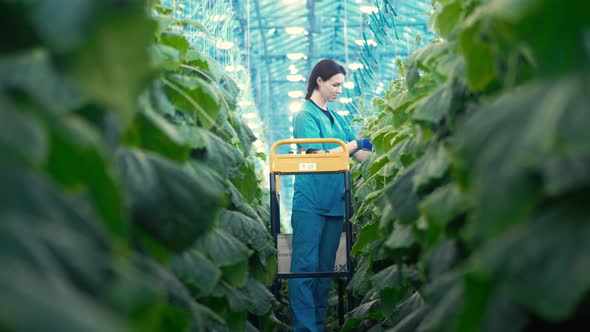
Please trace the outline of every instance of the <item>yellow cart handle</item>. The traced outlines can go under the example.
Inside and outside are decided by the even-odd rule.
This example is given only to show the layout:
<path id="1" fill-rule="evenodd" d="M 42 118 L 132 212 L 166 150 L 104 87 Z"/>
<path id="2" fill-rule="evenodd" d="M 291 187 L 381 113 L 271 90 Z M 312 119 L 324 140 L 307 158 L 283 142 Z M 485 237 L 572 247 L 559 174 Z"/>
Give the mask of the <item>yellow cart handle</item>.
<path id="1" fill-rule="evenodd" d="M 272 146 L 270 150 L 270 155 L 272 156 L 277 148 L 282 145 L 291 144 L 317 144 L 332 143 L 339 144 L 342 148 L 344 153 L 348 156 L 348 148 L 346 144 L 342 140 L 334 138 L 302 138 L 298 139 L 285 139 L 275 142 Z"/>
<path id="2" fill-rule="evenodd" d="M 333 138 L 305 138 L 303 139 L 285 139 L 275 142 L 270 149 L 270 171 L 274 173 L 305 173 L 334 172 L 349 171 L 349 158 L 347 145 L 341 140 Z M 289 144 L 323 144 L 325 143 L 333 143 L 338 144 L 342 147 L 343 151 L 339 153 L 311 154 L 276 154 L 276 150 L 279 146 Z"/>

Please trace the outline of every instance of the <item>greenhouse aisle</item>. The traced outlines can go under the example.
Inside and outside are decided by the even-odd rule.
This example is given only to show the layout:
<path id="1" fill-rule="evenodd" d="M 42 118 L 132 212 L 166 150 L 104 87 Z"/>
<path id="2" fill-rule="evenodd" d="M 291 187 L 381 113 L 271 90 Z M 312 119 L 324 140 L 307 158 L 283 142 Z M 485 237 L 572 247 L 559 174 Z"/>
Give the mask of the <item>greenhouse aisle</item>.
<path id="1" fill-rule="evenodd" d="M 297 331 L 287 285 L 272 284 L 284 264 L 271 234 L 270 147 L 279 140 L 302 137 L 295 117 L 310 110 L 305 95 L 312 67 L 324 58 L 339 63 L 337 92 L 330 96 L 328 124 L 337 121 L 349 145 L 365 151 L 350 158 L 353 243 L 350 262 L 337 261 L 336 267 L 354 267 L 354 276 L 345 290 L 336 281 L 323 283 L 328 296 L 325 321 L 314 322 L 324 331 L 487 331 L 491 332 L 590 331 L 590 204 L 590 3 L 573 1 L 463 0 L 222 0 L 218 1 L 188 0 L 82 1 L 0 1 L 0 154 L 0 331 Z M 280 232 L 290 233 L 295 186 L 292 176 L 280 176 Z M 286 145 L 276 151 L 282 155 L 301 153 L 301 147 Z M 354 304 L 340 321 L 337 313 L 346 299 Z M 328 192 L 331 181 L 315 184 Z"/>

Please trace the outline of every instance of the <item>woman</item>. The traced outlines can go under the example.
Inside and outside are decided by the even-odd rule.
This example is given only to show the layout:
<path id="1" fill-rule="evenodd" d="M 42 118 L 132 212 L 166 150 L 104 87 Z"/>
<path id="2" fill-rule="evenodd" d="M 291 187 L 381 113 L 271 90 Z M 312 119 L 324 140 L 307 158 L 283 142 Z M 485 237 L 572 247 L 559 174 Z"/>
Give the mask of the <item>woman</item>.
<path id="1" fill-rule="evenodd" d="M 291 272 L 333 272 L 336 253 L 340 239 L 345 211 L 344 194 L 344 183 L 342 174 L 304 174 L 295 177 L 292 217 L 293 238 L 292 249 Z M 350 155 L 360 162 L 371 154 L 372 147 L 368 139 L 356 140 L 351 129 L 340 115 L 328 109 L 327 103 L 336 100 L 341 92 L 346 72 L 342 66 L 331 60 L 325 58 L 315 65 L 309 77 L 305 104 L 303 108 L 293 119 L 293 138 L 336 138 L 346 142 Z M 323 331 L 329 292 L 333 278 L 304 278 L 288 280 L 289 295 L 293 318 L 293 331 Z M 337 144 L 298 144 L 298 151 L 306 150 L 316 153 L 331 153 L 342 152 L 342 148 Z"/>

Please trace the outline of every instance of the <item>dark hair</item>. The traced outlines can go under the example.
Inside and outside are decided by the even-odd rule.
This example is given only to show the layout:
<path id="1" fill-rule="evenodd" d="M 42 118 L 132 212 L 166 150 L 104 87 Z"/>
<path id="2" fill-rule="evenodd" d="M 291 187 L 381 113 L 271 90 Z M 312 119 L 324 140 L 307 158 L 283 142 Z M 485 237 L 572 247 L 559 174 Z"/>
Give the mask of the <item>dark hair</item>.
<path id="1" fill-rule="evenodd" d="M 346 71 L 343 66 L 330 59 L 323 59 L 318 62 L 313 68 L 309 77 L 308 82 L 307 93 L 305 97 L 306 100 L 310 98 L 314 90 L 318 88 L 317 79 L 319 76 L 323 80 L 329 80 L 333 76 L 337 74 L 341 74 L 346 75 Z"/>

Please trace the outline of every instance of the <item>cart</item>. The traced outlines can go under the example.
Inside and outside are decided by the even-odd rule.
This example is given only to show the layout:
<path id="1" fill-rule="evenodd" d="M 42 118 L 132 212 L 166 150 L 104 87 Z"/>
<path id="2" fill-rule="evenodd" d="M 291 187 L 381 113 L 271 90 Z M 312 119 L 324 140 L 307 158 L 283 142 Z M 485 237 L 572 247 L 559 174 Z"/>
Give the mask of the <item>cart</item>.
<path id="1" fill-rule="evenodd" d="M 280 175 L 287 175 L 305 174 L 314 173 L 341 173 L 344 183 L 345 217 L 344 215 L 345 243 L 346 271 L 324 272 L 286 273 L 279 271 L 276 275 L 272 288 L 274 296 L 279 300 L 280 296 L 281 279 L 334 277 L 338 278 L 338 310 L 340 327 L 344 324 L 344 305 L 343 300 L 344 290 L 353 276 L 353 266 L 350 256 L 352 244 L 352 226 L 350 222 L 351 212 L 351 178 L 347 145 L 339 139 L 327 138 L 315 138 L 313 139 L 287 139 L 278 141 L 270 148 L 270 205 L 271 231 L 275 248 L 277 248 L 280 226 Z M 313 144 L 316 143 L 338 143 L 343 149 L 343 153 L 309 154 L 275 154 L 278 146 L 290 144 Z M 347 303 L 347 309 L 349 313 L 353 308 L 352 294 L 348 290 Z"/>

